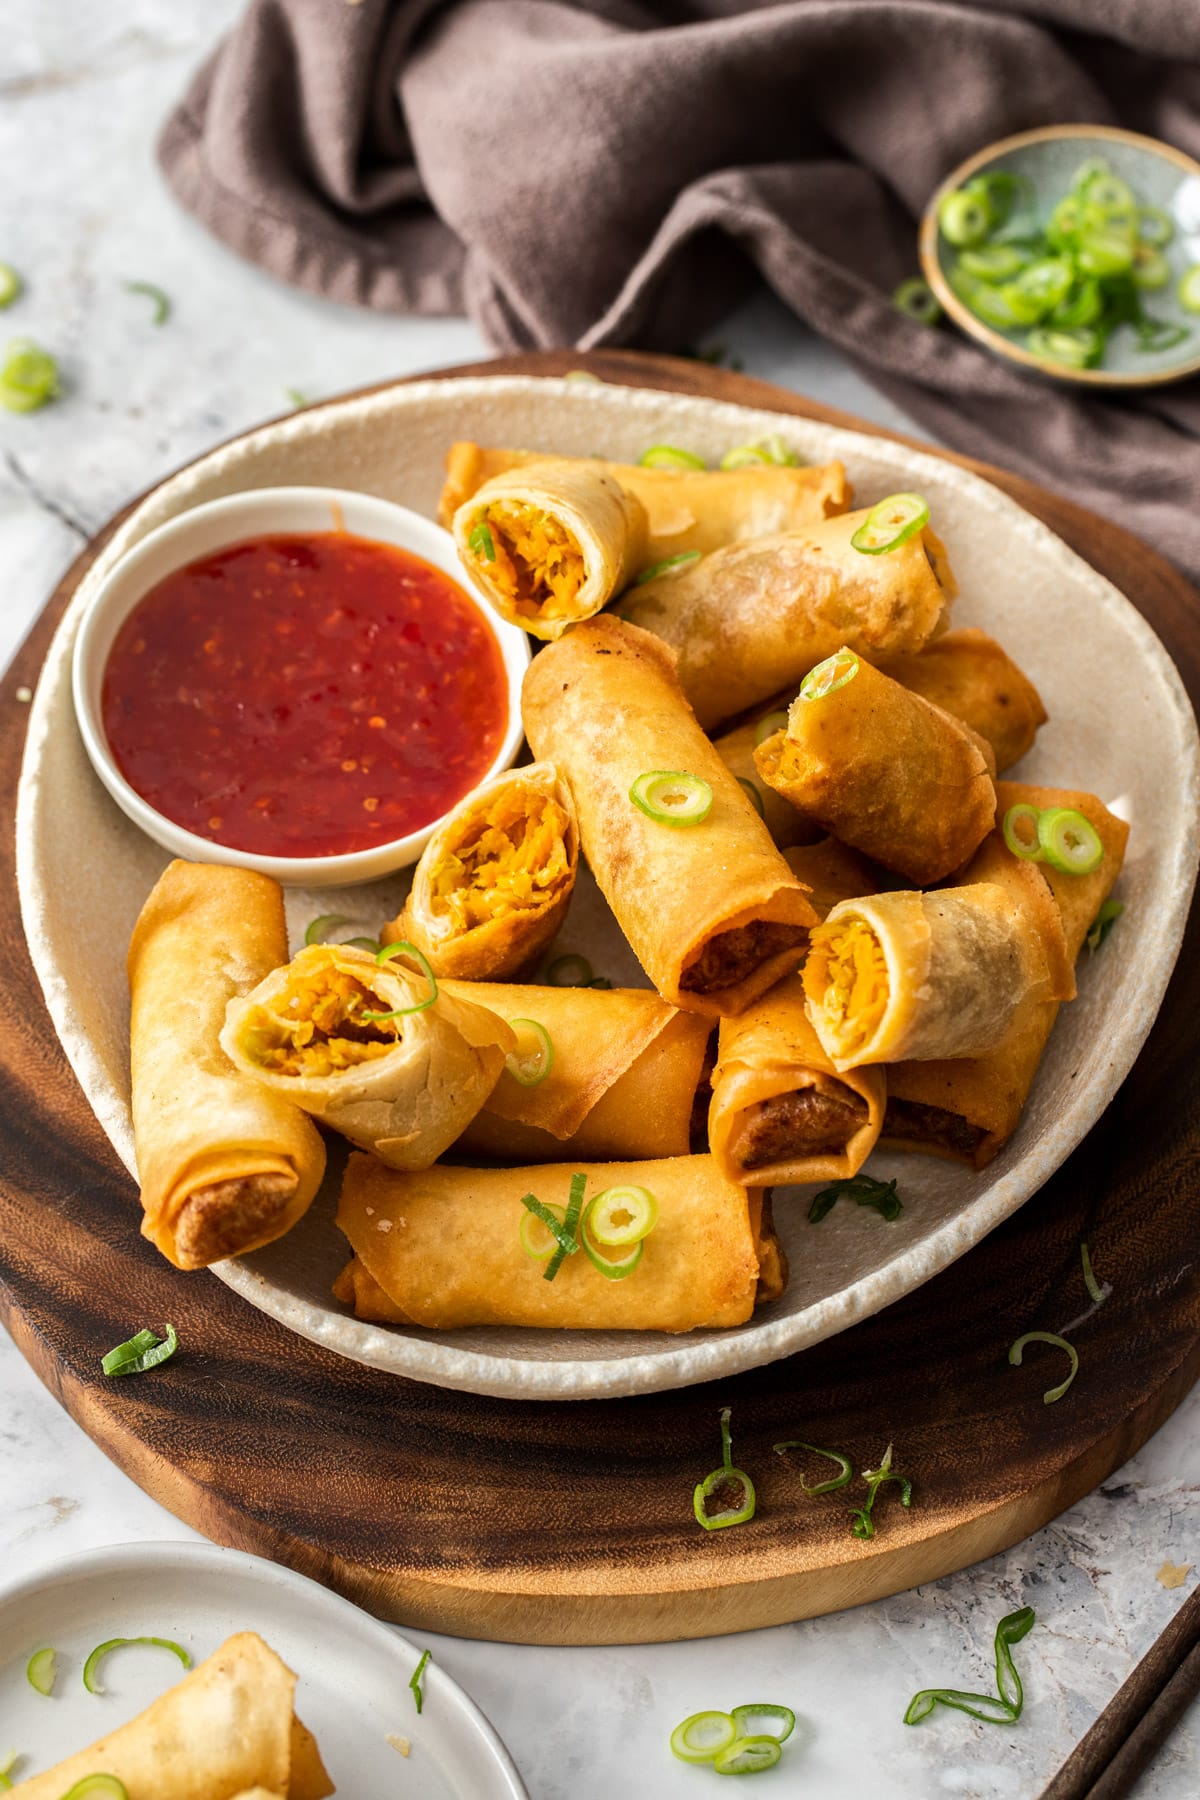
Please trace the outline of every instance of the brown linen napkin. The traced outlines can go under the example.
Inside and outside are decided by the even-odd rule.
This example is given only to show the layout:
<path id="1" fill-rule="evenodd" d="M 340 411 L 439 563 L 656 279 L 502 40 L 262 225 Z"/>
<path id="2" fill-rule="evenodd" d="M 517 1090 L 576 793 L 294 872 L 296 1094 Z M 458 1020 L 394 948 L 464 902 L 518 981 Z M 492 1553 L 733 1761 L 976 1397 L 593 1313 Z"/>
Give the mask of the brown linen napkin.
<path id="1" fill-rule="evenodd" d="M 948 327 L 931 332 L 894 311 L 888 296 L 916 264 L 914 220 L 944 172 L 980 145 L 1011 132 L 1054 121 L 1119 122 L 1200 155 L 1200 3 L 1192 0 L 828 0 L 698 0 L 654 5 L 607 0 L 252 0 L 241 22 L 202 71 L 163 131 L 159 155 L 174 192 L 219 237 L 278 276 L 339 300 L 402 312 L 469 313 L 497 348 L 616 344 L 675 349 L 708 330 L 742 293 L 754 269 L 810 325 L 851 356 L 867 376 L 948 443 L 1038 479 L 1131 526 L 1200 578 L 1200 383 L 1193 380 L 1135 398 L 1086 398 L 1001 364 Z"/>

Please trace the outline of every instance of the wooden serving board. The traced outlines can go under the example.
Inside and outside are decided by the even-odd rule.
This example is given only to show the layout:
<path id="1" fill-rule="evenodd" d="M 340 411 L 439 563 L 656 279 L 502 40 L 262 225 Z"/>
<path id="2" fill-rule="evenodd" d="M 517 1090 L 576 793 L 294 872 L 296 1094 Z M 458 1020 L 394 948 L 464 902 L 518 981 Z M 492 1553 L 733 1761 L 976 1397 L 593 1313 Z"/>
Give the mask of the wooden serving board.
<path id="1" fill-rule="evenodd" d="M 139 1237 L 137 1194 L 75 1084 L 42 1003 L 17 916 L 11 816 L 0 849 L 0 1076 L 0 1308 L 10 1333 L 44 1382 L 106 1453 L 152 1496 L 210 1538 L 294 1565 L 388 1619 L 474 1637 L 548 1643 L 644 1641 L 706 1635 L 817 1615 L 928 1581 L 1012 1545 L 1078 1499 L 1130 1455 L 1170 1414 L 1200 1372 L 1200 936 L 1194 915 L 1167 1002 L 1134 1071 L 1096 1129 L 1042 1192 L 958 1264 L 878 1316 L 799 1355 L 735 1379 L 646 1398 L 571 1403 L 503 1402 L 408 1382 L 341 1359 L 288 1333 L 211 1277 L 176 1273 Z M 1013 476 L 969 462 L 1037 515 L 1131 597 L 1166 642 L 1194 699 L 1200 694 L 1200 597 L 1162 558 L 1119 528 Z M 584 366 L 610 382 L 663 388 L 805 415 L 870 433 L 874 428 L 756 381 L 683 360 L 574 352 L 522 356 L 444 374 L 555 374 Z M 850 1535 L 845 1494 L 809 1501 L 771 1444 L 791 1436 L 847 1451 L 858 1468 L 877 1463 L 888 1441 L 916 1489 L 909 1513 L 884 1489 L 878 1536 L 864 1544 Z M 11 813 L 27 714 L 14 691 L 34 682 L 54 626 L 115 521 L 69 570 L 0 689 L 0 785 Z M 692 1485 L 719 1461 L 718 1407 L 733 1405 L 735 1458 L 758 1482 L 758 1516 L 750 1527 L 706 1534 L 692 1518 Z M 1041 1392 L 1061 1377 L 1061 1355 L 1034 1347 L 1019 1371 L 1006 1365 L 1007 1345 L 1031 1327 L 1052 1329 L 1086 1310 L 1078 1246 L 1084 1238 L 1113 1293 L 1079 1335 L 1081 1372 L 1065 1401 L 1045 1407 Z M 137 1325 L 172 1319 L 185 1349 L 149 1379 L 105 1381 L 98 1357 Z"/>

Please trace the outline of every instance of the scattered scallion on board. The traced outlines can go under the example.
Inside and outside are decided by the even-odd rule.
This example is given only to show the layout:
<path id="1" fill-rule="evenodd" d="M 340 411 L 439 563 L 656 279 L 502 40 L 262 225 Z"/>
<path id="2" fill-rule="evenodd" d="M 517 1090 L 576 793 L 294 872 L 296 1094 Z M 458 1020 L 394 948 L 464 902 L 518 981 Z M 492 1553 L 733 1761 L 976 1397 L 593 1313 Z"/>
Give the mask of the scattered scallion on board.
<path id="1" fill-rule="evenodd" d="M 177 1657 L 185 1669 L 190 1669 L 193 1663 L 190 1653 L 182 1646 L 172 1640 L 151 1636 L 117 1637 L 106 1641 L 95 1647 L 87 1657 L 83 1670 L 83 1683 L 88 1692 L 99 1695 L 105 1692 L 97 1680 L 97 1674 L 101 1661 L 112 1652 L 120 1648 L 133 1645 L 151 1646 L 167 1650 Z"/>
<path id="2" fill-rule="evenodd" d="M 902 1507 L 911 1507 L 912 1485 L 910 1480 L 891 1468 L 893 1446 L 889 1443 L 878 1469 L 862 1471 L 868 1486 L 867 1496 L 862 1506 L 851 1510 L 851 1524 L 853 1535 L 861 1539 L 869 1539 L 875 1535 L 873 1511 L 878 1492 L 887 1482 L 894 1481 L 900 1485 Z"/>
<path id="3" fill-rule="evenodd" d="M 808 1485 L 801 1476 L 800 1485 L 803 1492 L 811 1498 L 837 1490 L 849 1484 L 853 1476 L 852 1460 L 842 1453 L 822 1448 L 801 1440 L 786 1440 L 773 1445 L 775 1453 L 782 1456 L 792 1449 L 803 1449 L 814 1455 L 828 1459 L 838 1465 L 838 1473 L 823 1481 Z"/>
<path id="4" fill-rule="evenodd" d="M 1025 1347 L 1032 1342 L 1041 1342 L 1063 1350 L 1067 1354 L 1070 1364 L 1069 1372 L 1062 1382 L 1046 1390 L 1043 1396 L 1043 1404 L 1052 1404 L 1064 1396 L 1074 1380 L 1079 1368 L 1079 1356 L 1073 1345 L 1064 1337 L 1057 1333 L 1035 1330 L 1024 1334 L 1011 1345 L 1008 1355 L 1010 1365 L 1021 1366 Z"/>
<path id="5" fill-rule="evenodd" d="M 1023 1707 L 1023 1687 L 1011 1655 L 1011 1647 L 1022 1640 L 1037 1621 L 1033 1608 L 1025 1607 L 1001 1618 L 994 1639 L 997 1694 L 991 1695 L 946 1688 L 923 1690 L 914 1695 L 903 1716 L 903 1723 L 913 1726 L 928 1716 L 940 1704 L 963 1712 L 988 1724 L 1011 1724 L 1019 1720 Z"/>
<path id="6" fill-rule="evenodd" d="M 422 1677 L 425 1669 L 431 1659 L 431 1651 L 425 1650 L 422 1655 L 408 1685 L 413 1693 L 418 1715 L 423 1711 L 423 1698 Z"/>
<path id="7" fill-rule="evenodd" d="M 34 1652 L 27 1663 L 26 1674 L 30 1686 L 41 1695 L 48 1696 L 52 1693 L 56 1675 L 57 1651 L 52 1647 L 44 1647 Z"/>
<path id="8" fill-rule="evenodd" d="M 143 1329 L 130 1339 L 106 1353 L 101 1360 L 102 1371 L 107 1376 L 114 1377 L 142 1373 L 163 1363 L 175 1353 L 179 1342 L 175 1327 L 170 1323 L 164 1325 L 161 1338 L 153 1330 Z"/>
<path id="9" fill-rule="evenodd" d="M 722 1444 L 722 1465 L 708 1474 L 694 1489 L 693 1502 L 694 1514 L 699 1524 L 707 1530 L 729 1527 L 750 1521 L 754 1516 L 756 1508 L 756 1492 L 751 1477 L 731 1463 L 731 1408 L 725 1407 L 719 1412 Z M 724 1488 L 736 1489 L 739 1485 L 742 1491 L 741 1504 L 725 1506 L 720 1511 L 709 1513 L 707 1503 L 710 1497 Z"/>
<path id="10" fill-rule="evenodd" d="M 1111 1290 L 1108 1286 L 1102 1286 L 1097 1280 L 1093 1270 L 1087 1241 L 1082 1241 L 1080 1245 L 1081 1260 L 1084 1283 L 1090 1297 L 1097 1306 L 1103 1304 Z"/>
<path id="11" fill-rule="evenodd" d="M 884 1183 L 862 1172 L 852 1177 L 836 1179 L 814 1196 L 808 1215 L 809 1221 L 815 1224 L 821 1222 L 841 1198 L 852 1199 L 859 1205 L 876 1209 L 886 1221 L 891 1222 L 899 1217 L 903 1209 L 897 1190 L 897 1178 Z"/>
<path id="12" fill-rule="evenodd" d="M 161 326 L 167 321 L 171 310 L 171 300 L 162 288 L 148 281 L 135 280 L 125 282 L 126 291 L 149 298 L 152 304 L 151 323 L 156 326 Z"/>
<path id="13" fill-rule="evenodd" d="M 0 369 L 0 406 L 9 411 L 21 413 L 31 412 L 52 401 L 60 391 L 59 368 L 54 357 L 29 338 L 9 340 Z"/>

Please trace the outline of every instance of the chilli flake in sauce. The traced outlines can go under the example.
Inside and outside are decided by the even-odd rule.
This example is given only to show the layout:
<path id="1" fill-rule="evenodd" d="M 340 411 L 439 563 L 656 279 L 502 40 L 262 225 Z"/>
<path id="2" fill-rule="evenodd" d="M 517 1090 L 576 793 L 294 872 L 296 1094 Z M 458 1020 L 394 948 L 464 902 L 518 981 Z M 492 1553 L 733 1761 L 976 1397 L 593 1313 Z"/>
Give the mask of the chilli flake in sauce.
<path id="1" fill-rule="evenodd" d="M 128 783 L 160 813 L 201 837 L 256 854 L 303 857 L 349 853 L 391 841 L 431 823 L 476 785 L 494 759 L 508 724 L 507 686 L 500 652 L 476 607 L 447 575 L 418 557 L 389 544 L 335 532 L 264 537 L 233 545 L 168 575 L 139 602 L 119 632 L 106 665 L 102 702 L 104 727 L 114 758 Z"/>

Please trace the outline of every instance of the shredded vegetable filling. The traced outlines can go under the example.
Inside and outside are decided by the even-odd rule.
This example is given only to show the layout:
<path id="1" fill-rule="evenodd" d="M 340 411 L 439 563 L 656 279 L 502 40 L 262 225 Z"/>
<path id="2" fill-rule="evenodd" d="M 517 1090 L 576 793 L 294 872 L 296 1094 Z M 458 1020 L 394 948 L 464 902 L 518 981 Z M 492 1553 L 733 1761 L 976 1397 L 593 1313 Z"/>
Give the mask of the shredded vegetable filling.
<path id="1" fill-rule="evenodd" d="M 817 957 L 824 984 L 821 1005 L 823 1014 L 844 1055 L 850 1056 L 864 1048 L 876 1034 L 888 1004 L 890 991 L 886 959 L 875 932 L 865 920 L 853 917 L 814 928 L 810 955 Z"/>
<path id="2" fill-rule="evenodd" d="M 554 899 L 571 873 L 566 843 L 569 822 L 565 810 L 551 797 L 507 786 L 462 820 L 459 841 L 429 874 L 433 909 L 462 933 L 511 913 L 541 909 Z"/>
<path id="3" fill-rule="evenodd" d="M 558 617 L 568 613 L 585 581 L 584 559 L 577 540 L 561 523 L 536 506 L 525 502 L 495 500 L 482 516 L 491 532 L 495 556 L 486 563 L 490 584 L 510 601 L 516 614 L 527 617 Z"/>
<path id="4" fill-rule="evenodd" d="M 290 1076 L 321 1077 L 380 1057 L 400 1039 L 402 1020 L 363 1021 L 362 1012 L 387 1010 L 388 1003 L 374 994 L 351 974 L 328 965 L 291 981 L 283 997 L 271 1006 L 259 1005 L 248 1014 L 243 1030 L 243 1043 L 248 1056 L 266 1070 Z"/>

